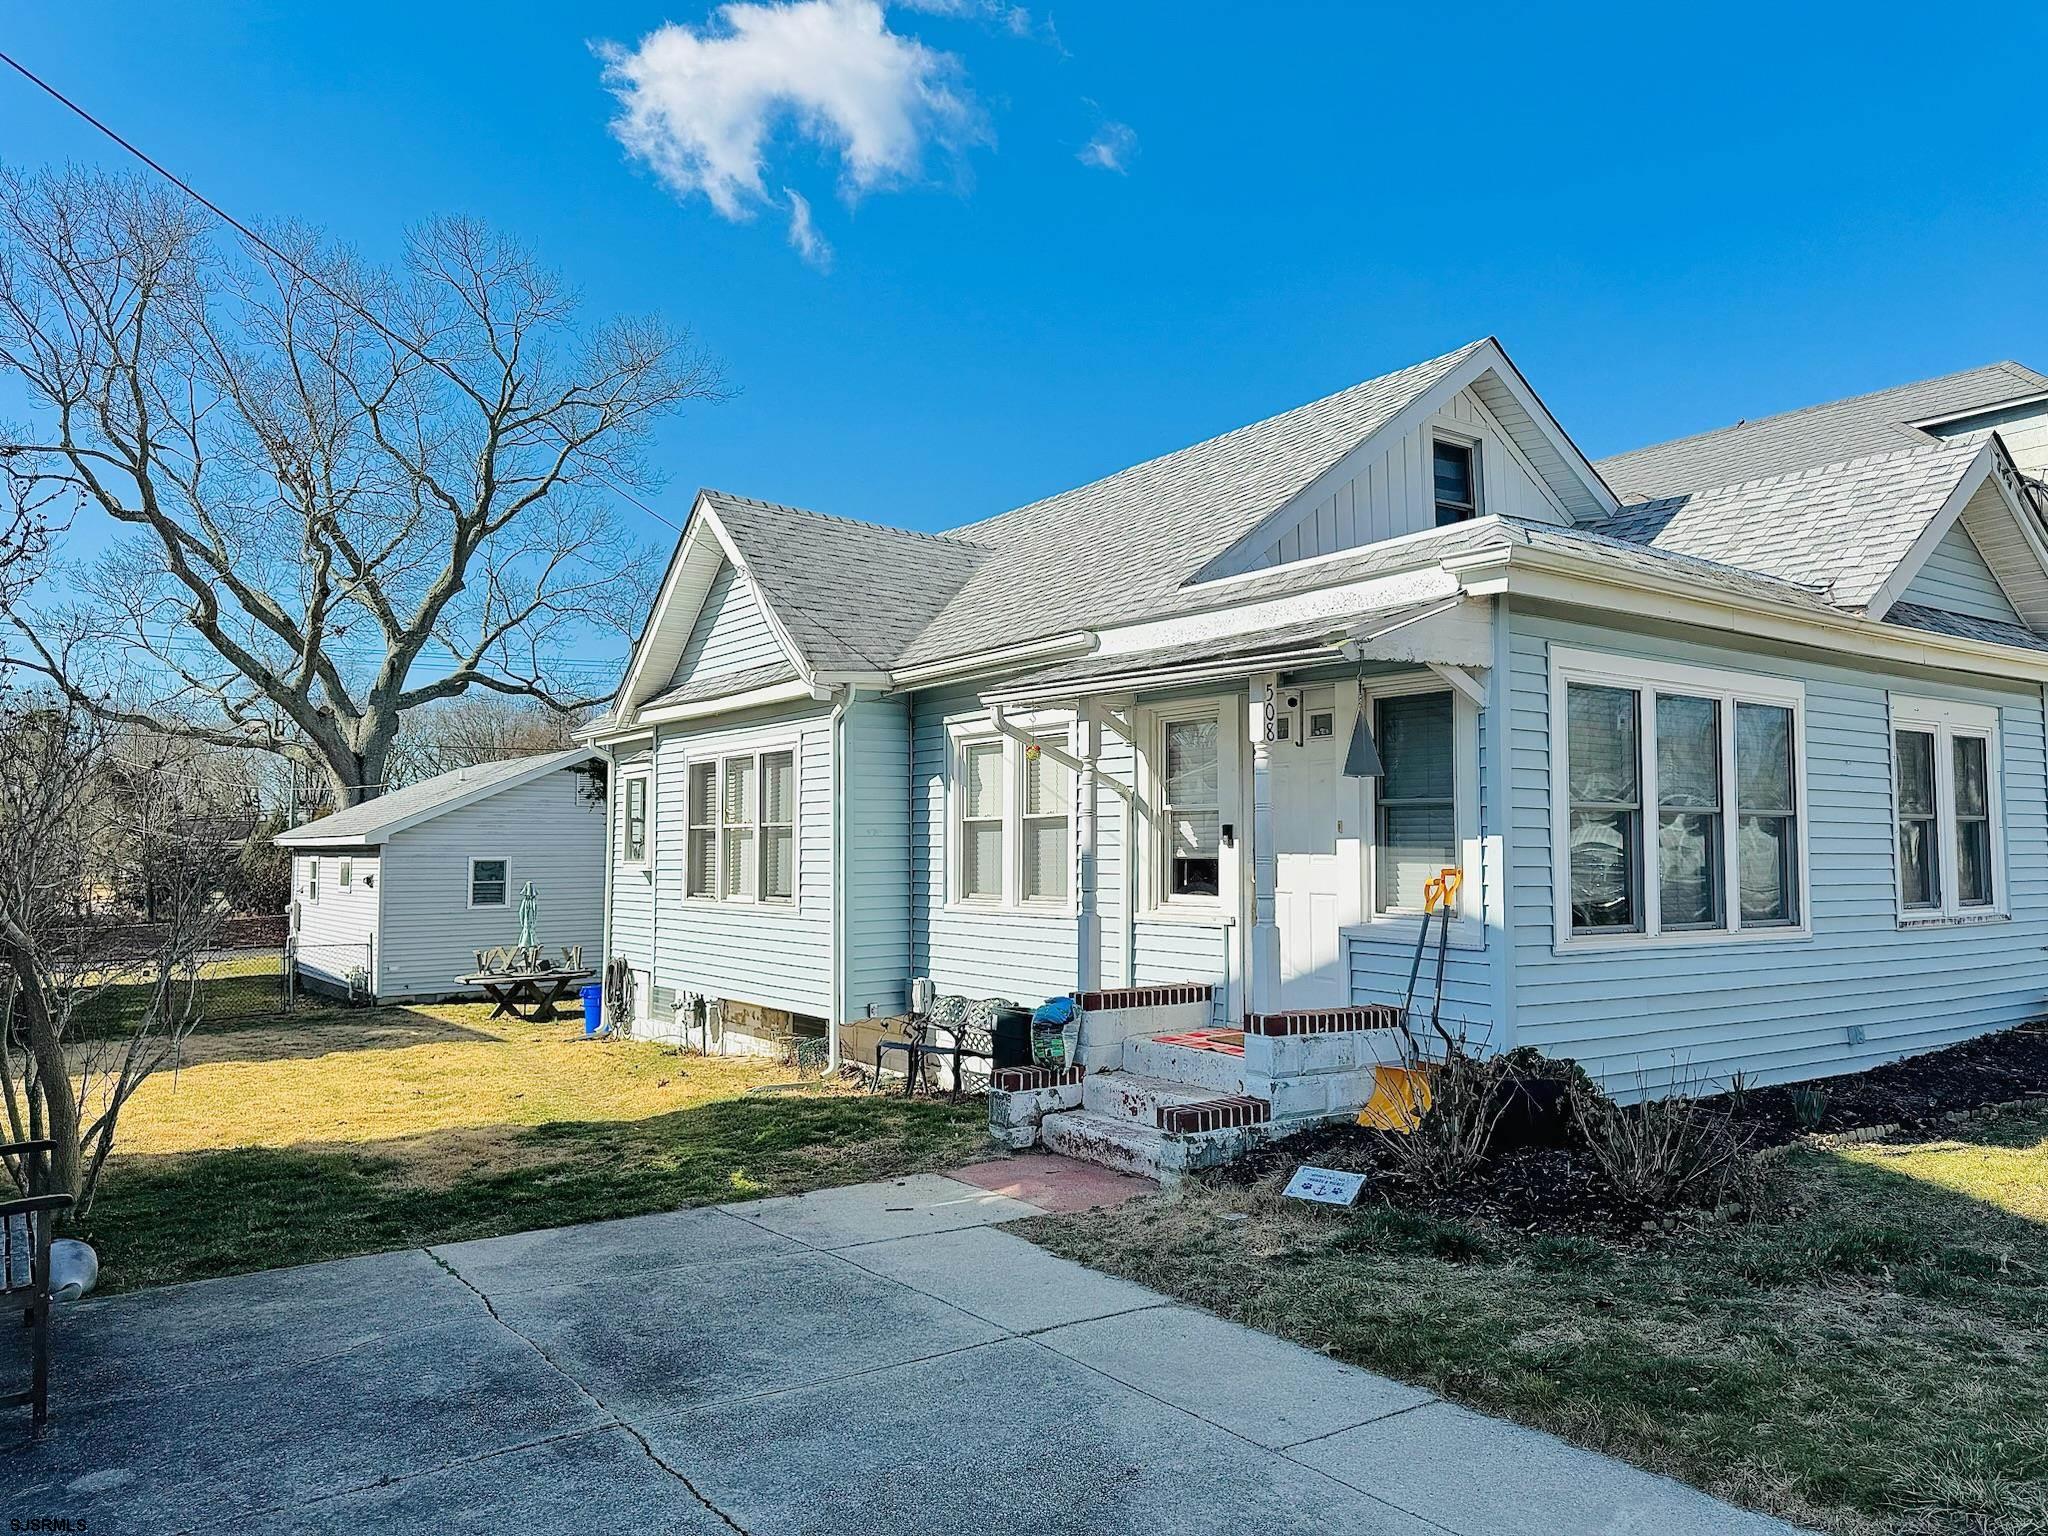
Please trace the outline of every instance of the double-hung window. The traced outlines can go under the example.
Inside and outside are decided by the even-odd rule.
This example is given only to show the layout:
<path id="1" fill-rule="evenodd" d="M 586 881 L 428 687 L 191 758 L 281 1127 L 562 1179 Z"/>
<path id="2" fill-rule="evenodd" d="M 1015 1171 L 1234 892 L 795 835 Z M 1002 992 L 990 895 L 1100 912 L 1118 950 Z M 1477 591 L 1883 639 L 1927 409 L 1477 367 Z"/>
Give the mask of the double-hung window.
<path id="1" fill-rule="evenodd" d="M 351 889 L 353 884 L 353 872 L 352 859 L 344 858 L 339 861 L 337 880 L 338 889 L 346 890 Z"/>
<path id="2" fill-rule="evenodd" d="M 1476 448 L 1472 444 L 1437 438 L 1433 443 L 1433 471 L 1436 524 L 1446 526 L 1473 518 L 1478 512 L 1478 465 Z"/>
<path id="3" fill-rule="evenodd" d="M 317 855 L 308 859 L 307 904 L 317 904 L 319 900 L 320 872 L 321 860 Z"/>
<path id="4" fill-rule="evenodd" d="M 647 857 L 648 803 L 648 778 L 645 773 L 626 776 L 623 781 L 622 838 L 622 857 L 624 862 L 637 865 L 646 863 Z"/>
<path id="5" fill-rule="evenodd" d="M 500 858 L 471 858 L 469 869 L 469 905 L 473 908 L 507 907 L 509 885 L 507 860 Z"/>
<path id="6" fill-rule="evenodd" d="M 1997 711 L 1990 708 L 1894 695 L 1891 700 L 1899 907 L 1902 922 L 2001 915 L 2004 906 Z"/>
<path id="7" fill-rule="evenodd" d="M 1164 875 L 1160 895 L 1165 905 L 1183 901 L 1213 905 L 1220 893 L 1220 836 L 1222 823 L 1219 718 L 1211 713 L 1201 717 L 1165 720 L 1161 726 L 1159 825 L 1163 836 L 1160 866 Z"/>
<path id="8" fill-rule="evenodd" d="M 1553 648 L 1552 752 L 1559 944 L 1804 933 L 1803 688 L 1796 682 Z"/>
<path id="9" fill-rule="evenodd" d="M 1023 740 L 1008 736 L 962 740 L 955 742 L 953 891 L 956 899 L 965 903 L 1067 910 L 1073 885 L 1075 776 L 1066 759 L 1070 738 L 1065 731 L 1036 733 Z"/>
<path id="10" fill-rule="evenodd" d="M 1445 868 L 1460 864 L 1455 782 L 1453 697 L 1448 690 L 1377 697 L 1373 704 L 1373 734 L 1385 769 L 1375 791 L 1373 911 L 1378 915 L 1423 912 L 1425 886 Z"/>
<path id="11" fill-rule="evenodd" d="M 691 898 L 746 903 L 786 904 L 795 902 L 797 886 L 797 808 L 796 757 L 792 748 L 727 754 L 690 762 L 686 776 L 685 893 Z"/>

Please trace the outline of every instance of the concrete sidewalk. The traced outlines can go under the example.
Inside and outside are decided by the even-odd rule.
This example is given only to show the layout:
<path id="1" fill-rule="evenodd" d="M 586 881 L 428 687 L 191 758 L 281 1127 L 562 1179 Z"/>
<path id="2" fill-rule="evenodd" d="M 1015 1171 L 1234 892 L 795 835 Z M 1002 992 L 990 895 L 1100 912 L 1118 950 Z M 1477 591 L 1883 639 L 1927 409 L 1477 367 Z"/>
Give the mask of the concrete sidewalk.
<path id="1" fill-rule="evenodd" d="M 925 1176 L 786 1198 L 383 1255 L 91 1301 L 59 1316 L 55 1420 L 45 1444 L 0 1452 L 0 1521 L 65 1517 L 114 1536 L 182 1531 L 349 1532 L 384 1526 L 460 1532 L 917 1533 L 1400 1533 L 1762 1536 L 1789 1528 L 1539 1434 L 1478 1416 L 1060 1259 L 991 1226 L 1040 1208 L 951 1178 Z"/>

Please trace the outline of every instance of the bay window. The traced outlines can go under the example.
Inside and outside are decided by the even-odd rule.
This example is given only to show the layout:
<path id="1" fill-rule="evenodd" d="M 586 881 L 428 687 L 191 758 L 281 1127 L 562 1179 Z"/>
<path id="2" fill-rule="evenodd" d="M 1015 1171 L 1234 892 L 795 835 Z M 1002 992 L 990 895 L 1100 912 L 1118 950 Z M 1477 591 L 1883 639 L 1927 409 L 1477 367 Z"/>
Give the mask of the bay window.
<path id="1" fill-rule="evenodd" d="M 1998 718 L 1996 709 L 1894 695 L 1891 700 L 1899 914 L 1902 922 L 2000 915 L 2006 910 L 2001 869 L 2003 846 L 1998 775 Z"/>
<path id="2" fill-rule="evenodd" d="M 1554 827 L 1559 945 L 1804 933 L 1803 688 L 1796 682 L 1552 648 L 1552 715 L 1564 738 L 1554 742 Z"/>
<path id="3" fill-rule="evenodd" d="M 1070 750 L 1067 730 L 1042 731 L 1023 740 L 1008 736 L 954 740 L 952 889 L 955 900 L 965 903 L 1065 911 L 1071 905 L 1075 848 L 1074 825 L 1075 773 L 1061 758 Z"/>

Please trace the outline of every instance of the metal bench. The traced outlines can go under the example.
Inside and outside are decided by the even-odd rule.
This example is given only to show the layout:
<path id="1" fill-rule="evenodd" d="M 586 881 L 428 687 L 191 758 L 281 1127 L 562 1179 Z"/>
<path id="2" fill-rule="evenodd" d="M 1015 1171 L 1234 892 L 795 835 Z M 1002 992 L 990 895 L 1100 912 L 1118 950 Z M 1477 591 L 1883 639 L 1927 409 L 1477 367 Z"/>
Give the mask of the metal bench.
<path id="1" fill-rule="evenodd" d="M 47 1161 L 55 1142 L 42 1139 L 0 1145 L 0 1156 L 18 1161 L 21 1185 L 31 1191 L 27 1196 L 0 1202 L 0 1304 L 22 1307 L 25 1325 L 32 1330 L 31 1384 L 28 1390 L 0 1396 L 0 1405 L 30 1404 L 32 1434 L 41 1435 L 48 1418 L 51 1291 L 51 1248 L 55 1216 L 73 1205 L 71 1194 L 34 1193 L 47 1185 Z"/>

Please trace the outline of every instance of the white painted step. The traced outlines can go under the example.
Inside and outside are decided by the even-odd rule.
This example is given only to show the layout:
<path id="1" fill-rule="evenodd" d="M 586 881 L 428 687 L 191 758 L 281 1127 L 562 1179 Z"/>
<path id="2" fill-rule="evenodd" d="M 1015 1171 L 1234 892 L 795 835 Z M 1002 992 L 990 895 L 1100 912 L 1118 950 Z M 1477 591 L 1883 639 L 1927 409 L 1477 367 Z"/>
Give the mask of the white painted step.
<path id="1" fill-rule="evenodd" d="M 1157 1110 L 1163 1105 L 1197 1103 L 1217 1098 L 1216 1090 L 1206 1086 L 1148 1076 L 1128 1070 L 1088 1074 L 1082 1085 L 1083 1108 L 1090 1112 L 1152 1128 L 1157 1126 Z"/>
<path id="2" fill-rule="evenodd" d="M 1203 1090 L 1204 1097 L 1245 1094 L 1245 1057 L 1192 1047 L 1164 1045 L 1149 1037 L 1134 1037 L 1124 1042 L 1123 1063 L 1124 1071 Z"/>
<path id="3" fill-rule="evenodd" d="M 1250 1127 L 1170 1136 L 1152 1127 L 1084 1110 L 1047 1115 L 1041 1124 L 1041 1140 L 1047 1151 L 1169 1183 L 1185 1172 L 1222 1165 L 1263 1139 L 1265 1127 Z"/>

